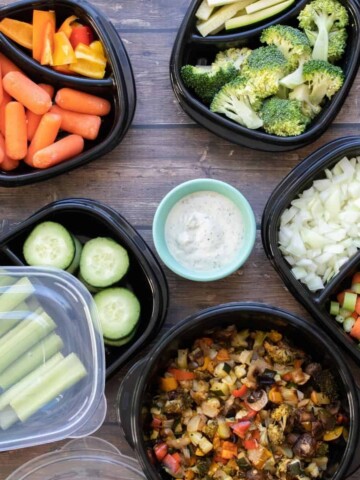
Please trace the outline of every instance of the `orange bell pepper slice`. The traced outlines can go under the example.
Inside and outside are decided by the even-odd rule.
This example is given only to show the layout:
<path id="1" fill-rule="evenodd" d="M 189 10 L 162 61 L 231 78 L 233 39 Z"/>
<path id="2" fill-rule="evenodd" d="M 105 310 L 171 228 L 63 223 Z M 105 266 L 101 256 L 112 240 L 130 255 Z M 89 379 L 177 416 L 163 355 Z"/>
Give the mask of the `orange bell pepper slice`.
<path id="1" fill-rule="evenodd" d="M 57 32 L 54 36 L 54 43 L 53 64 L 54 66 L 65 65 L 71 64 L 77 61 L 74 50 L 73 49 L 68 38 L 67 37 L 64 32 Z"/>
<path id="2" fill-rule="evenodd" d="M 74 26 L 74 22 L 79 18 L 75 15 L 72 15 L 65 19 L 63 23 L 61 25 L 58 30 L 58 32 L 64 32 L 68 39 L 69 38 L 70 38 L 72 31 L 72 30 Z M 80 24 L 75 24 L 78 25 Z"/>
<path id="3" fill-rule="evenodd" d="M 3 18 L 0 23 L 0 32 L 2 33 L 15 42 L 24 47 L 28 49 L 32 49 L 33 39 L 33 27 L 31 24 L 24 22 L 8 18 Z"/>
<path id="4" fill-rule="evenodd" d="M 54 32 L 56 27 L 55 11 L 51 11 L 33 10 L 33 29 L 32 54 L 34 59 L 40 62 L 44 46 L 45 33 L 49 22 L 52 24 L 53 30 Z"/>
<path id="5" fill-rule="evenodd" d="M 54 41 L 54 37 L 55 31 L 54 26 L 52 22 L 48 22 L 45 29 L 44 35 L 44 39 L 43 48 L 41 53 L 41 57 L 40 61 L 41 65 L 52 65 L 53 63 Z"/>

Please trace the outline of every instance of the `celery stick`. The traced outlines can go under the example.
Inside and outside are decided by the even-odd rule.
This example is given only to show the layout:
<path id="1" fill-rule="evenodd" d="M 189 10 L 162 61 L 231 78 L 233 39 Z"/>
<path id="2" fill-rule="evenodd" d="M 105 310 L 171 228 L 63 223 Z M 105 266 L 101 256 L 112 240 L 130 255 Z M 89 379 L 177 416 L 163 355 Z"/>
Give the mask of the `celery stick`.
<path id="1" fill-rule="evenodd" d="M 207 21 L 197 24 L 197 28 L 201 35 L 204 37 L 212 33 L 219 28 L 224 26 L 226 21 L 230 19 L 249 4 L 252 3 L 252 0 L 241 0 L 223 7 L 216 11 Z"/>
<path id="2" fill-rule="evenodd" d="M 12 336 L 5 344 L 1 345 L 0 354 L 0 372 L 4 371 L 11 363 L 45 337 L 56 328 L 56 325 L 49 315 L 44 312 L 40 315 L 31 315 L 31 320 L 26 326 L 20 329 L 17 334 Z M 21 326 L 21 323 L 28 321 L 24 319 L 15 329 Z"/>
<path id="3" fill-rule="evenodd" d="M 264 9 L 249 15 L 243 15 L 233 18 L 229 19 L 225 24 L 226 30 L 243 27 L 264 20 L 273 16 L 281 12 L 290 6 L 295 0 L 287 0 L 287 1 L 280 3 L 269 8 Z"/>
<path id="4" fill-rule="evenodd" d="M 218 7 L 218 6 L 222 6 L 234 3 L 239 0 L 207 0 L 209 6 Z"/>
<path id="5" fill-rule="evenodd" d="M 196 17 L 200 20 L 204 21 L 208 20 L 214 9 L 214 7 L 210 7 L 208 3 L 208 0 L 203 0 L 195 14 Z"/>
<path id="6" fill-rule="evenodd" d="M 249 5 L 245 8 L 247 14 L 250 14 L 278 4 L 282 2 L 284 0 L 260 0 L 258 1 L 253 3 Z"/>
<path id="7" fill-rule="evenodd" d="M 6 430 L 18 421 L 19 419 L 15 412 L 14 411 L 11 407 L 7 407 L 7 408 L 1 411 L 0 412 L 0 427 L 2 430 Z"/>
<path id="8" fill-rule="evenodd" d="M 8 287 L 14 284 L 15 282 L 15 278 L 7 275 L 1 275 L 1 270 L 0 273 L 0 287 Z"/>
<path id="9" fill-rule="evenodd" d="M 35 312 L 31 314 L 19 323 L 12 329 L 5 334 L 5 335 L 0 338 L 0 359 L 1 357 L 2 347 L 7 344 L 9 340 L 15 336 L 24 328 L 29 325 L 38 314 L 41 310 L 39 308 L 39 312 Z"/>
<path id="10" fill-rule="evenodd" d="M 351 312 L 354 312 L 355 310 L 357 299 L 357 294 L 355 293 L 349 292 L 345 292 L 344 299 L 344 301 L 342 307 L 343 308 Z"/>
<path id="11" fill-rule="evenodd" d="M 0 411 L 4 409 L 14 399 L 22 393 L 25 389 L 36 381 L 62 361 L 65 357 L 61 353 L 57 353 L 46 362 L 39 367 L 35 369 L 29 374 L 20 381 L 14 385 L 1 395 L 0 396 Z"/>
<path id="12" fill-rule="evenodd" d="M 13 311 L 5 312 L 0 312 L 0 337 L 2 336 L 18 324 L 20 320 L 21 320 L 28 316 L 30 312 L 28 307 L 26 303 L 22 301 Z"/>
<path id="13" fill-rule="evenodd" d="M 8 288 L 7 288 L 5 292 L 0 295 L 0 312 L 6 312 L 14 309 L 18 305 L 31 295 L 35 291 L 34 287 L 30 281 L 27 277 L 23 277 L 15 283 Z"/>
<path id="14" fill-rule="evenodd" d="M 340 310 L 340 304 L 337 302 L 332 301 L 330 304 L 330 314 L 335 316 L 339 314 Z"/>
<path id="15" fill-rule="evenodd" d="M 62 339 L 54 333 L 49 335 L 35 346 L 29 350 L 0 374 L 0 387 L 6 389 L 13 385 L 38 367 L 45 363 L 50 358 L 62 349 L 63 345 Z"/>
<path id="16" fill-rule="evenodd" d="M 46 373 L 38 378 L 29 386 L 24 389 L 10 404 L 13 409 L 21 421 L 25 421 L 40 409 L 59 395 L 74 385 L 86 376 L 87 372 L 84 366 L 78 357 L 74 353 L 70 353 L 67 357 Z"/>
<path id="17" fill-rule="evenodd" d="M 360 283 L 356 283 L 352 285 L 351 288 L 352 291 L 357 294 L 360 294 Z"/>

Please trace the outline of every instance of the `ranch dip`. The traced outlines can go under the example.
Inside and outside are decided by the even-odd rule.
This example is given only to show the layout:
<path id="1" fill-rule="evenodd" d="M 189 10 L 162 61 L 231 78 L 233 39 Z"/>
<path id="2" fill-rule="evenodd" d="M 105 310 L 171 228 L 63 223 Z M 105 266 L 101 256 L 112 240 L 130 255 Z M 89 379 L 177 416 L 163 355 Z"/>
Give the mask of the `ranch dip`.
<path id="1" fill-rule="evenodd" d="M 228 265 L 233 261 L 243 244 L 244 232 L 243 218 L 241 212 L 233 202 L 223 195 L 212 191 L 200 191 L 186 196 L 176 203 L 170 211 L 165 223 L 165 241 L 170 252 L 181 265 L 191 270 L 201 272 L 217 270 Z"/>

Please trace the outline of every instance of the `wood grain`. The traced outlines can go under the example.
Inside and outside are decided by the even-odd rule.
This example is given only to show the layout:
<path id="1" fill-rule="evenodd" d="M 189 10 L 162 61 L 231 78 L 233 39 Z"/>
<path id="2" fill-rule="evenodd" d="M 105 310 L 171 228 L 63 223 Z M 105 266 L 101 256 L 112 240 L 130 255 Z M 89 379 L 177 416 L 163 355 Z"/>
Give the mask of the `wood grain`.
<path id="1" fill-rule="evenodd" d="M 360 113 L 359 109 L 360 79 L 359 74 L 344 105 L 331 128 L 311 145 L 293 152 L 279 153 L 260 152 L 229 143 L 195 124 L 180 108 L 172 91 L 169 76 L 169 60 L 176 33 L 190 0 L 121 0 L 92 0 L 94 4 L 113 22 L 121 35 L 131 59 L 137 84 L 138 102 L 134 122 L 123 142 L 110 153 L 86 166 L 41 184 L 11 189 L 0 188 L 0 231 L 5 232 L 41 207 L 55 200 L 71 197 L 89 197 L 114 207 L 132 223 L 153 249 L 151 226 L 156 207 L 165 194 L 176 185 L 186 180 L 202 177 L 225 180 L 238 188 L 248 199 L 254 210 L 258 229 L 255 248 L 244 267 L 226 279 L 212 283 L 193 283 L 178 277 L 164 267 L 169 286 L 170 300 L 167 320 L 160 335 L 186 316 L 204 308 L 231 301 L 258 301 L 284 308 L 305 318 L 310 317 L 288 292 L 265 256 L 260 239 L 260 224 L 263 209 L 269 196 L 274 188 L 292 168 L 313 151 L 331 140 L 348 135 L 360 136 Z M 107 384 L 108 413 L 104 424 L 96 435 L 109 441 L 126 454 L 133 454 L 123 437 L 117 419 L 116 398 L 120 383 L 129 366 L 125 365 Z M 62 447 L 66 441 L 42 446 L 0 453 L 0 480 L 5 480 L 10 473 L 30 459 Z M 152 345 L 148 345 L 137 357 L 145 355 Z M 352 476 L 350 480 L 360 480 L 360 472 Z M 359 371 L 353 367 L 354 373 L 359 381 Z"/>

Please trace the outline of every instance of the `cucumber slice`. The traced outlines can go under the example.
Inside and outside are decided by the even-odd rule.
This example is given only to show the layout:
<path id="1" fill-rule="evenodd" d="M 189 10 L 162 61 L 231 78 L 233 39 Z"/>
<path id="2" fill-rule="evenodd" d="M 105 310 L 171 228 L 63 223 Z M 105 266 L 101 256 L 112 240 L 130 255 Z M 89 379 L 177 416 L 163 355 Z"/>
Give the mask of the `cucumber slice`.
<path id="1" fill-rule="evenodd" d="M 140 304 L 136 296 L 129 290 L 125 288 L 109 288 L 97 293 L 94 297 L 95 303 L 97 307 L 102 328 L 103 334 L 107 341 L 119 341 L 131 335 L 136 326 L 140 317 Z"/>
<path id="2" fill-rule="evenodd" d="M 78 274 L 78 278 L 83 285 L 92 293 L 96 293 L 100 291 L 102 289 L 95 287 L 94 287 L 85 281 L 82 276 L 80 272 Z"/>
<path id="3" fill-rule="evenodd" d="M 74 274 L 74 273 L 78 268 L 80 264 L 80 260 L 82 251 L 82 245 L 78 239 L 74 236 L 72 236 L 73 238 L 74 243 L 75 247 L 75 252 L 73 260 L 71 264 L 66 270 L 69 273 Z"/>
<path id="4" fill-rule="evenodd" d="M 121 280 L 126 273 L 129 267 L 129 259 L 127 251 L 119 244 L 110 238 L 98 237 L 89 241 L 84 245 L 80 261 L 80 273 L 82 277 L 86 282 L 94 287 L 108 287 Z"/>
<path id="5" fill-rule="evenodd" d="M 47 221 L 36 226 L 25 241 L 23 248 L 23 255 L 28 265 L 35 266 L 44 266 L 55 267 L 61 269 L 67 269 L 71 264 L 75 255 L 75 244 L 72 236 L 65 227 L 55 222 Z"/>
<path id="6" fill-rule="evenodd" d="M 107 338 L 104 337 L 104 343 L 109 346 L 112 346 L 119 347 L 124 345 L 131 341 L 135 335 L 136 331 L 136 327 L 131 334 L 121 339 L 115 340 L 111 340 Z"/>

